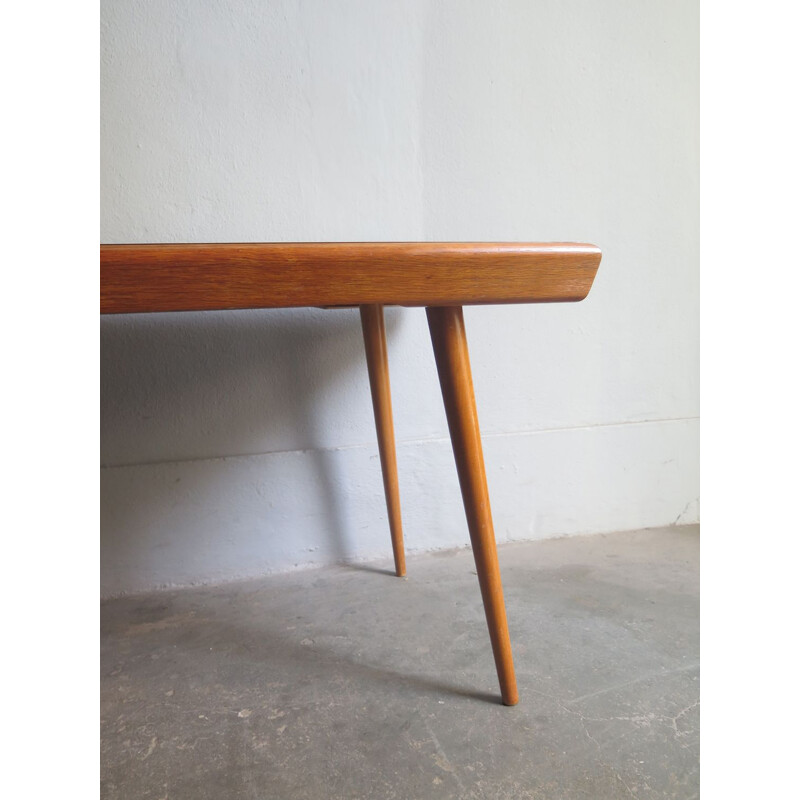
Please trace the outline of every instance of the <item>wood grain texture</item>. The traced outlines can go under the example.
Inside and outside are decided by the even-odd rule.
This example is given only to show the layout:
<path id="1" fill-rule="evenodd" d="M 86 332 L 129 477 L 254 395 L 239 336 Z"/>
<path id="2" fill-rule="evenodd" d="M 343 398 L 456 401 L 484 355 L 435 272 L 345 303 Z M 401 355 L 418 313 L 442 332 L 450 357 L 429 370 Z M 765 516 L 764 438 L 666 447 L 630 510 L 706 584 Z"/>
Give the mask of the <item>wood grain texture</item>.
<path id="1" fill-rule="evenodd" d="M 232 243 L 224 244 L 101 244 L 101 313 L 118 313 L 316 306 L 352 306 L 369 304 L 419 306 L 580 301 L 588 294 L 601 258 L 600 249 L 590 244 L 554 243 Z"/>
<path id="2" fill-rule="evenodd" d="M 489 498 L 463 315 L 461 307 L 436 307 L 427 309 L 427 316 L 469 531 L 503 702 L 508 706 L 519 702 Z"/>
<path id="3" fill-rule="evenodd" d="M 381 465 L 394 559 L 396 575 L 401 578 L 406 574 L 397 465 L 388 363 L 388 358 L 383 307 L 379 305 L 365 305 L 360 308 L 362 326 Z"/>

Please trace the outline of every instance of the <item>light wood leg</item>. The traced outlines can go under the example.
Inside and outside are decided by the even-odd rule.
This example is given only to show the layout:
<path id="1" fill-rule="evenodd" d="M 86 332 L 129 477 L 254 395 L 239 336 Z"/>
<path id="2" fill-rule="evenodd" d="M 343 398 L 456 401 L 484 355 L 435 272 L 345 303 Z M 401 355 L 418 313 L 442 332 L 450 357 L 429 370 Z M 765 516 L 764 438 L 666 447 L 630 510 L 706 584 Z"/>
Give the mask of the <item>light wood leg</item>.
<path id="1" fill-rule="evenodd" d="M 507 705 L 516 705 L 518 696 L 490 506 L 462 309 L 457 307 L 427 307 L 427 316 L 469 530 L 503 701 Z"/>
<path id="2" fill-rule="evenodd" d="M 389 522 L 396 573 L 399 578 L 406 574 L 395 445 L 383 306 L 379 305 L 361 305 L 360 310 L 370 384 Z"/>

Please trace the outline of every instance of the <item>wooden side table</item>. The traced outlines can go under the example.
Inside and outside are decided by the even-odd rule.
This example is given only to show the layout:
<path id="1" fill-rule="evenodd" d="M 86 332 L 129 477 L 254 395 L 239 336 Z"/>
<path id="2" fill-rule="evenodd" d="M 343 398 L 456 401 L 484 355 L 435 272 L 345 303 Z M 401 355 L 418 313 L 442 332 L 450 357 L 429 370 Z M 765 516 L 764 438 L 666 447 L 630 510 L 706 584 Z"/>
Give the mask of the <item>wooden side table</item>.
<path id="1" fill-rule="evenodd" d="M 503 702 L 509 706 L 519 702 L 499 569 L 462 310 L 462 305 L 581 301 L 588 294 L 601 259 L 600 249 L 588 244 L 560 243 L 230 243 L 222 244 L 101 244 L 101 314 L 319 306 L 360 308 L 396 572 L 399 577 L 405 574 L 405 566 L 383 310 L 384 305 L 425 306 L 476 566 Z"/>

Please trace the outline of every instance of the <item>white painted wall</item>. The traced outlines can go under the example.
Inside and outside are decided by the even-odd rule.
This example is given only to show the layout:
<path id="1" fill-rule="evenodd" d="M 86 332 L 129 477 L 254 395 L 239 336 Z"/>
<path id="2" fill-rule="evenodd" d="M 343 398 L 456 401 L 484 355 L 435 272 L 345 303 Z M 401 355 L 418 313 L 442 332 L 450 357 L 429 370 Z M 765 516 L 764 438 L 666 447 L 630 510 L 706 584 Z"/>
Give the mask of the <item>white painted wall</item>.
<path id="1" fill-rule="evenodd" d="M 502 541 L 698 521 L 698 9 L 695 0 L 436 1 L 432 0 L 227 0 L 104 0 L 102 8 L 102 238 L 103 242 L 398 240 L 574 240 L 598 243 L 605 254 L 591 295 L 580 304 L 470 308 L 465 311 L 498 539 Z M 391 553 L 357 311 L 292 310 L 107 317 L 102 319 L 102 588 L 104 595 L 253 575 L 303 565 Z M 389 309 L 387 319 L 405 530 L 408 550 L 462 545 L 468 541 L 423 310 Z"/>

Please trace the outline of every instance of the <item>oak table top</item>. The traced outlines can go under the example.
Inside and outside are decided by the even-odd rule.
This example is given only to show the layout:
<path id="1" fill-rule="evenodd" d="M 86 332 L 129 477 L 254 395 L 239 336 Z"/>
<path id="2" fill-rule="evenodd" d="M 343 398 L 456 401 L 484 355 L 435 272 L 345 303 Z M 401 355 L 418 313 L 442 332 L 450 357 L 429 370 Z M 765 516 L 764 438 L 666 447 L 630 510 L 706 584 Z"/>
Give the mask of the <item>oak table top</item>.
<path id="1" fill-rule="evenodd" d="M 570 243 L 237 243 L 209 244 L 101 244 L 101 313 L 119 313 L 317 306 L 353 306 L 369 304 L 423 306 L 580 301 L 589 293 L 602 252 L 594 245 Z"/>

